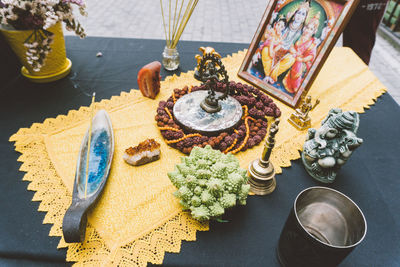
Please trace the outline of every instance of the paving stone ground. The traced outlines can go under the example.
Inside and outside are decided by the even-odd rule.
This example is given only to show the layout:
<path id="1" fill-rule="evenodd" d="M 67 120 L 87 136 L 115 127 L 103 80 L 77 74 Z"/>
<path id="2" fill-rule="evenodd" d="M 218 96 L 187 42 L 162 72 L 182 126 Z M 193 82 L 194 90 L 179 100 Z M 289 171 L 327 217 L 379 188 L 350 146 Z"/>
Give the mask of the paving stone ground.
<path id="1" fill-rule="evenodd" d="M 239 0 L 200 0 L 190 19 L 180 40 L 248 43 L 250 43 L 267 5 L 268 1 L 262 0 L 243 1 Z M 135 0 L 86 0 L 88 17 L 79 19 L 89 36 L 136 38 L 159 39 L 165 39 L 160 6 L 160 1 L 156 0 L 139 1 Z M 370 64 L 370 69 L 388 89 L 389 92 L 400 105 L 400 52 L 381 36 L 377 34 L 377 40 L 373 52 Z M 161 0 L 164 4 L 168 4 L 168 0 Z M 163 11 L 168 12 L 167 5 Z M 73 33 L 65 31 L 67 35 Z M 337 45 L 341 45 L 340 40 Z"/>

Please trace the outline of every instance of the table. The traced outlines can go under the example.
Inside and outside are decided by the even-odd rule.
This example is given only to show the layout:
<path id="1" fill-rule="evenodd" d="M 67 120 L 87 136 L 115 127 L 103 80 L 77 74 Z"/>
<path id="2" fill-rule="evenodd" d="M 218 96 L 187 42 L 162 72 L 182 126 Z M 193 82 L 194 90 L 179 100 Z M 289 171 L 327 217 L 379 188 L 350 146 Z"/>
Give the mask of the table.
<path id="1" fill-rule="evenodd" d="M 48 237 L 50 226 L 41 224 L 45 214 L 37 211 L 40 203 L 31 201 L 34 193 L 26 190 L 27 182 L 22 181 L 23 173 L 18 171 L 21 164 L 17 161 L 19 155 L 7 139 L 21 127 L 30 127 L 33 122 L 41 122 L 46 118 L 56 116 L 90 103 L 90 93 L 96 89 L 96 98 L 100 100 L 138 87 L 136 79 L 138 70 L 150 61 L 161 60 L 161 53 L 165 44 L 162 40 L 152 40 L 101 38 L 88 38 L 81 40 L 75 37 L 66 37 L 67 56 L 73 61 L 72 73 L 66 78 L 50 84 L 33 84 L 25 80 L 19 73 L 17 68 L 10 70 L 6 77 L 0 75 L 0 212 L 0 265 L 20 266 L 24 264 L 31 266 L 65 266 L 65 250 L 56 250 L 59 237 Z M 400 138 L 399 107 L 389 94 L 384 94 L 366 114 L 361 114 L 359 135 L 365 142 L 342 169 L 332 187 L 348 195 L 361 207 L 367 219 L 368 231 L 365 240 L 345 260 L 341 266 L 400 266 L 400 260 L 400 181 Z M 303 189 L 317 184 L 306 173 L 299 159 L 277 176 L 277 188 L 273 194 L 263 197 L 249 196 L 247 206 L 234 209 L 228 213 L 229 223 L 210 223 L 210 232 L 197 232 L 197 242 L 182 242 L 181 252 L 177 254 L 165 253 L 164 266 L 192 266 L 200 263 L 207 266 L 279 266 L 275 254 L 278 239 L 282 228 L 296 195 Z M 181 55 L 181 71 L 192 70 L 195 66 L 194 56 L 200 46 L 213 46 L 222 56 L 247 48 L 247 44 L 192 42 L 181 41 L 178 49 Z M 8 67 L 11 63 L 2 61 L 0 67 Z M 95 57 L 98 51 L 103 52 L 103 57 Z M 163 70 L 162 77 L 170 74 Z"/>

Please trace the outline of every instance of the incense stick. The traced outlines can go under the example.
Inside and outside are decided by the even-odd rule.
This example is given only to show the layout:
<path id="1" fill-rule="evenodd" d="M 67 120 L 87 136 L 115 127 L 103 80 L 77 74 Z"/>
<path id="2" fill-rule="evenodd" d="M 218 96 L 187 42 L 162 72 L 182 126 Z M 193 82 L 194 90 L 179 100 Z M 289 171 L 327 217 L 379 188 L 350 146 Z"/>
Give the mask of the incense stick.
<path id="1" fill-rule="evenodd" d="M 162 0 L 160 0 L 161 11 L 162 13 L 163 23 L 165 36 L 167 44 L 168 47 L 168 40 L 166 30 L 165 18 L 164 16 L 163 7 Z"/>
<path id="2" fill-rule="evenodd" d="M 169 0 L 169 32 L 168 37 L 170 41 L 171 39 L 171 0 Z"/>
<path id="3" fill-rule="evenodd" d="M 93 115 L 95 96 L 95 91 L 92 96 L 91 108 L 90 123 L 88 133 L 87 153 L 86 164 L 86 173 L 85 178 L 86 176 L 85 185 L 85 193 L 84 197 L 86 200 L 87 194 L 88 176 L 88 172 L 90 153 L 91 138 L 92 126 Z"/>
<path id="4" fill-rule="evenodd" d="M 166 44 L 168 48 L 174 48 L 176 47 L 183 32 L 199 0 L 189 0 L 185 8 L 182 18 L 181 15 L 185 0 L 181 0 L 179 9 L 178 16 L 176 16 L 178 8 L 178 4 L 179 0 L 175 0 L 175 9 L 171 10 L 173 8 L 171 0 L 168 1 L 168 26 L 166 23 L 164 12 L 163 2 L 164 1 L 160 0 L 161 11 L 162 15 L 165 36 L 166 38 Z M 172 26 L 172 32 L 170 31 Z M 168 33 L 166 32 L 168 27 Z"/>
<path id="5" fill-rule="evenodd" d="M 183 19 L 182 18 L 181 24 L 179 29 L 178 30 L 177 37 L 176 35 L 173 41 L 172 47 L 176 47 L 181 36 L 185 28 L 187 23 L 193 12 L 195 7 L 197 4 L 199 0 L 195 0 L 193 5 L 190 9 L 186 19 L 183 21 Z M 183 26 L 181 26 L 182 24 L 182 20 L 183 22 Z"/>
<path id="6" fill-rule="evenodd" d="M 183 5 L 185 1 L 186 0 L 182 0 L 181 3 L 180 10 L 179 8 L 179 13 L 177 19 L 174 23 L 174 34 L 172 38 L 174 39 L 175 37 L 176 30 L 178 26 L 179 19 L 181 15 L 181 10 L 182 12 Z M 177 0 L 176 2 L 178 2 Z"/>
<path id="7" fill-rule="evenodd" d="M 175 6 L 174 13 L 173 22 L 172 29 L 173 27 L 172 31 L 173 33 L 175 32 L 176 22 L 175 24 L 176 18 L 177 7 L 178 1 L 176 1 Z M 172 39 L 174 38 L 172 35 Z"/>

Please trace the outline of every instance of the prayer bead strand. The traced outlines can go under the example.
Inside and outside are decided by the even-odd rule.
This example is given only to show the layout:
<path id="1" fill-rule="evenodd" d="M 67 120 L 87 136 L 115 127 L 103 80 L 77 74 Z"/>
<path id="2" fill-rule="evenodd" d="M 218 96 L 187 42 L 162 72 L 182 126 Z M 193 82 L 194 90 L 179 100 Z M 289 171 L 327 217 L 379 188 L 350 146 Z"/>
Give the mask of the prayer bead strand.
<path id="1" fill-rule="evenodd" d="M 235 139 L 231 146 L 230 146 L 222 153 L 226 154 L 227 153 L 236 145 L 238 138 L 235 138 Z"/>
<path id="2" fill-rule="evenodd" d="M 251 120 L 256 122 L 257 120 L 250 116 L 246 117 Z"/>
<path id="3" fill-rule="evenodd" d="M 160 130 L 169 130 L 177 132 L 181 131 L 182 130 L 171 127 L 159 127 Z"/>
<path id="4" fill-rule="evenodd" d="M 242 119 L 246 118 L 248 115 L 248 106 L 247 105 L 243 105 L 242 107 L 244 110 L 244 116 L 243 114 Z"/>
<path id="5" fill-rule="evenodd" d="M 176 103 L 176 100 L 175 93 L 173 90 L 172 96 L 174 104 Z"/>
<path id="6" fill-rule="evenodd" d="M 168 108 L 166 106 L 164 109 L 169 116 L 171 120 L 172 118 L 173 120 L 173 117 Z"/>
<path id="7" fill-rule="evenodd" d="M 165 101 L 160 101 L 157 113 L 156 119 L 158 127 L 162 133 L 166 143 L 186 154 L 195 146 L 200 146 L 211 145 L 214 149 L 218 149 L 225 153 L 235 153 L 246 150 L 250 144 L 253 146 L 259 144 L 259 140 L 264 138 L 252 138 L 256 136 L 264 137 L 267 126 L 269 116 L 274 117 L 279 117 L 281 113 L 279 109 L 267 95 L 261 94 L 258 90 L 253 87 L 239 83 L 230 82 L 229 86 L 234 89 L 229 92 L 241 105 L 243 114 L 239 125 L 236 126 L 235 129 L 228 130 L 219 136 L 211 137 L 196 133 L 186 135 L 185 130 L 170 120 L 174 120 L 172 109 L 176 102 L 183 96 L 194 91 L 202 90 L 206 89 L 204 85 L 198 86 L 185 86 L 181 89 L 174 89 L 169 99 Z M 190 137 L 196 137 L 183 142 L 179 142 Z M 232 143 L 228 147 L 227 143 Z M 165 138 L 164 135 L 171 139 Z M 229 137 L 224 141 L 225 137 Z"/>
<path id="8" fill-rule="evenodd" d="M 198 136 L 200 137 L 203 135 L 196 133 L 194 134 L 192 134 L 186 135 L 181 138 L 173 140 L 166 140 L 166 143 L 169 144 L 176 143 L 184 140 L 190 137 L 194 137 Z"/>
<path id="9" fill-rule="evenodd" d="M 250 133 L 249 124 L 248 126 L 248 121 L 249 117 L 246 117 L 245 120 L 246 131 L 246 135 L 242 143 L 239 147 L 232 151 L 230 152 L 233 154 L 237 153 L 239 151 L 244 147 L 248 140 Z"/>

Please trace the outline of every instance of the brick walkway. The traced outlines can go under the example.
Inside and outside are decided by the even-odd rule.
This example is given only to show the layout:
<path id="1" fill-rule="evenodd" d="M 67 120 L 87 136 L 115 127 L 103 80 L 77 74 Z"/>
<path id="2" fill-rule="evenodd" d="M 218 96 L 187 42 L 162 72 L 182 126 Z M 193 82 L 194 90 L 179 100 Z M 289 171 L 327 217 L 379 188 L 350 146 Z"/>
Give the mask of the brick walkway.
<path id="1" fill-rule="evenodd" d="M 200 0 L 180 40 L 227 42 L 250 43 L 260 21 L 266 6 L 267 1 L 263 0 L 242 1 L 238 0 Z M 89 36 L 119 37 L 132 38 L 165 39 L 160 8 L 160 2 L 155 0 L 140 1 L 134 0 L 116 0 L 112 1 L 100 0 L 86 0 L 89 16 L 80 20 Z M 388 89 L 391 95 L 400 103 L 400 53 L 383 38 L 378 34 L 370 65 L 370 69 Z M 66 30 L 66 34 L 72 34 Z M 163 0 L 165 4 L 169 1 Z"/>

